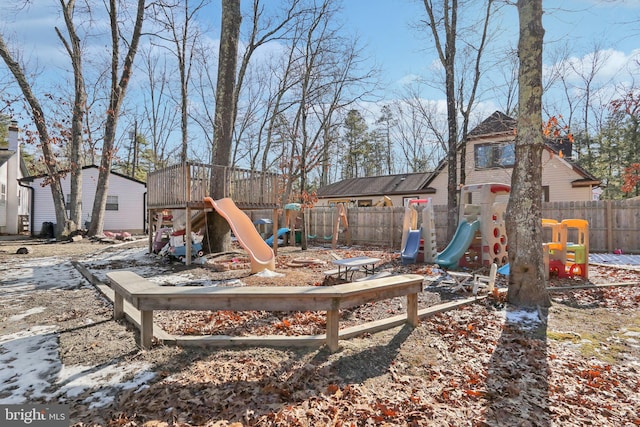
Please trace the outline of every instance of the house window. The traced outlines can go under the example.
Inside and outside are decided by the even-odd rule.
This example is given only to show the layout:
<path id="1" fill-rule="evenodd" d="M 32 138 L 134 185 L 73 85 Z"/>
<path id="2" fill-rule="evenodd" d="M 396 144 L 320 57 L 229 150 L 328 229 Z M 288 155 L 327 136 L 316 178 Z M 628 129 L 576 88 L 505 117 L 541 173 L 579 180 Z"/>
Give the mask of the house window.
<path id="1" fill-rule="evenodd" d="M 107 199 L 106 206 L 105 210 L 110 210 L 115 211 L 119 210 L 118 201 L 118 196 L 107 196 Z"/>
<path id="2" fill-rule="evenodd" d="M 71 198 L 71 194 L 67 193 L 69 194 L 66 194 L 65 205 L 65 209 L 69 211 L 70 211 L 70 206 L 71 208 L 70 202 Z"/>
<path id="3" fill-rule="evenodd" d="M 542 186 L 542 201 L 545 202 L 549 202 L 549 186 Z"/>
<path id="4" fill-rule="evenodd" d="M 358 200 L 357 205 L 358 203 L 358 207 L 371 207 L 372 205 L 372 200 L 370 199 L 366 200 Z"/>
<path id="5" fill-rule="evenodd" d="M 2 183 L 1 185 L 0 183 L 0 203 L 4 203 L 6 200 L 6 193 L 7 189 L 6 188 L 6 184 Z"/>
<path id="6" fill-rule="evenodd" d="M 474 152 L 475 168 L 479 169 L 498 168 L 513 167 L 515 163 L 515 147 L 514 143 L 500 143 L 498 144 L 478 144 L 474 146 Z"/>

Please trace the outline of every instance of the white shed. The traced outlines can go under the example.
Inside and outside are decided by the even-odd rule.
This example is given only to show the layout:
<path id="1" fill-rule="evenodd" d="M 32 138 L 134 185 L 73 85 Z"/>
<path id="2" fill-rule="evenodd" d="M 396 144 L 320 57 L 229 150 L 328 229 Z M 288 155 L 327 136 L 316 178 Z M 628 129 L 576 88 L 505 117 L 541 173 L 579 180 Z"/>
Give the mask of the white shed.
<path id="1" fill-rule="evenodd" d="M 134 234 L 144 233 L 145 228 L 146 202 L 146 187 L 145 183 L 116 172 L 111 172 L 109 180 L 109 187 L 103 227 L 104 231 L 119 232 L 128 232 Z M 37 235 L 41 233 L 44 222 L 56 223 L 56 219 L 51 190 L 48 186 L 42 186 L 46 176 L 25 178 L 22 182 L 28 182 L 33 189 L 33 205 L 32 209 L 33 225 L 33 234 Z M 82 215 L 85 222 L 90 221 L 93 204 L 96 192 L 99 170 L 97 165 L 82 167 Z M 67 201 L 70 195 L 70 178 L 62 178 L 61 184 Z"/>

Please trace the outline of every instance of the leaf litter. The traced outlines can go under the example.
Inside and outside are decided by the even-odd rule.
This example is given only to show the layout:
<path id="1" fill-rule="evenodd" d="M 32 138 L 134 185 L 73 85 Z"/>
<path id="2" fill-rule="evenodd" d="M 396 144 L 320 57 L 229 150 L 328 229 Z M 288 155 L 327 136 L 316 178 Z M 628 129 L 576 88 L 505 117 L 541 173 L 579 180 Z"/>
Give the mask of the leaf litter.
<path id="1" fill-rule="evenodd" d="M 145 386 L 121 387 L 110 405 L 90 407 L 105 390 L 98 385 L 75 398 L 52 392 L 46 396 L 71 404 L 74 426 L 289 426 L 330 425 L 341 426 L 446 425 L 503 426 L 522 425 L 596 425 L 629 426 L 640 425 L 640 321 L 637 316 L 640 300 L 637 272 L 606 267 L 590 267 L 592 283 L 635 282 L 637 285 L 551 293 L 554 303 L 547 315 L 510 309 L 499 299 L 488 298 L 471 305 L 422 319 L 417 328 L 402 327 L 341 341 L 341 351 L 332 354 L 323 349 L 290 348 L 191 349 L 159 346 L 143 352 L 131 346 L 132 331 L 118 329 L 112 320 L 100 320 L 105 314 L 100 302 L 93 327 L 109 327 L 89 343 L 79 330 L 60 333 L 59 353 L 79 366 L 96 351 L 103 351 L 109 336 L 118 335 L 122 348 L 116 359 L 127 366 L 149 366 L 154 375 L 129 374 L 131 378 L 145 377 Z M 169 313 L 165 327 L 182 334 L 231 333 L 308 334 L 323 330 L 323 313 L 210 312 Z M 322 284 L 321 272 L 326 266 L 310 263 L 285 277 L 265 278 L 246 277 L 237 271 L 215 284 L 236 279 L 251 285 L 256 280 Z M 344 322 L 370 320 L 402 311 L 402 302 L 393 300 L 343 312 Z M 36 299 L 20 311 L 3 304 L 3 318 L 25 323 L 40 316 L 42 301 Z M 384 265 L 402 269 L 393 253 L 363 250 L 339 251 L 343 257 L 365 254 L 384 258 Z M 424 306 L 457 297 L 439 289 L 428 289 L 421 301 Z M 64 315 L 81 308 L 76 305 L 53 317 L 66 325 L 91 317 L 91 311 L 82 306 L 83 317 Z M 189 274 L 188 280 L 200 280 L 212 274 L 177 270 L 173 274 Z M 278 271 L 284 270 L 297 256 L 292 253 L 279 262 Z M 406 269 L 428 275 L 429 268 L 419 264 Z M 97 257 L 95 271 L 111 268 Z M 108 351 L 99 355 L 107 366 Z M 118 268 L 131 267 L 118 258 Z M 66 343 L 72 333 L 80 339 Z M 146 270 L 154 268 L 137 258 Z M 27 302 L 27 290 L 20 296 Z M 574 284 L 557 281 L 554 285 Z"/>

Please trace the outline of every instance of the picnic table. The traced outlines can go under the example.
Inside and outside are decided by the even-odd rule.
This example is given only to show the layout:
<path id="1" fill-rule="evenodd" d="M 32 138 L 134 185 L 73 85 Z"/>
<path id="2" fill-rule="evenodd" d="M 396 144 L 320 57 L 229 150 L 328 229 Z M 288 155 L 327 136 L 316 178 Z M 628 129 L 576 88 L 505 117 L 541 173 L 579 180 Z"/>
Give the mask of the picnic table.
<path id="1" fill-rule="evenodd" d="M 333 264 L 337 266 L 337 270 L 331 271 L 337 275 L 338 279 L 349 280 L 348 277 L 349 273 L 353 274 L 356 271 L 363 270 L 366 276 L 375 274 L 375 264 L 382 260 L 378 258 L 362 256 L 360 257 L 348 258 L 333 260 Z"/>

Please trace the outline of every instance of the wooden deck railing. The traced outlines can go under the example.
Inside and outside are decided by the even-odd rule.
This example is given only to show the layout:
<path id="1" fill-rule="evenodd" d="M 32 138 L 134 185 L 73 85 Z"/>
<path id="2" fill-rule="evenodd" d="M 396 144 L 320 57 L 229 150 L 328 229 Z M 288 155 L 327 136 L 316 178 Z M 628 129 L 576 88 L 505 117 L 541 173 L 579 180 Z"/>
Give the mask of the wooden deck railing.
<path id="1" fill-rule="evenodd" d="M 274 173 L 257 171 L 231 167 L 209 165 L 198 163 L 181 163 L 150 173 L 147 178 L 148 198 L 148 209 L 195 208 L 202 208 L 204 197 L 213 195 L 211 187 L 212 181 L 217 188 L 221 188 L 223 193 L 220 197 L 231 197 L 240 208 L 278 208 L 278 190 L 280 186 L 280 176 Z"/>

